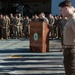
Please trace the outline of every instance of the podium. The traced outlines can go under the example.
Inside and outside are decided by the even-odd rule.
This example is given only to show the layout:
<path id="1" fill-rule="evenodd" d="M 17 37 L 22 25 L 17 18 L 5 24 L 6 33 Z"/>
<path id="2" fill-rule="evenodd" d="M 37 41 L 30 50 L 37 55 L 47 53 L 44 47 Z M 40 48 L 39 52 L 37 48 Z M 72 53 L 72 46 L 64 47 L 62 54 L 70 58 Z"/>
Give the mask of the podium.
<path id="1" fill-rule="evenodd" d="M 34 52 L 40 52 L 44 53 L 49 51 L 49 25 L 46 24 L 48 23 L 41 21 L 43 22 L 33 21 L 30 23 L 30 50 Z"/>

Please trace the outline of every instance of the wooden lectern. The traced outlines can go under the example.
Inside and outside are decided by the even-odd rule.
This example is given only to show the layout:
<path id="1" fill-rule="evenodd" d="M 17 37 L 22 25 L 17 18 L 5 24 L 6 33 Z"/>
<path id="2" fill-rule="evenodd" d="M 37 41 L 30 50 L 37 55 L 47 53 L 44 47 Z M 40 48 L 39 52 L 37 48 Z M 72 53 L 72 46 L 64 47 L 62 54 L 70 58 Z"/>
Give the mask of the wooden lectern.
<path id="1" fill-rule="evenodd" d="M 34 52 L 44 52 L 42 53 L 47 52 L 49 51 L 49 25 L 46 24 L 48 23 L 41 21 L 43 22 L 33 21 L 30 23 L 30 50 Z"/>

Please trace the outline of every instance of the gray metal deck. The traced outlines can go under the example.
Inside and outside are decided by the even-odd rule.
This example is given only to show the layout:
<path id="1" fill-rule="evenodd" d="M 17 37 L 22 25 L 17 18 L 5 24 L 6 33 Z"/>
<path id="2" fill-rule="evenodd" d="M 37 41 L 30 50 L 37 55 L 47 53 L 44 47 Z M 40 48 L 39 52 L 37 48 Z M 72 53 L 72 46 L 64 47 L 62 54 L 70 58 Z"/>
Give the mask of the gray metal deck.
<path id="1" fill-rule="evenodd" d="M 65 75 L 63 63 L 63 54 L 64 53 L 60 52 L 61 45 L 59 40 L 51 40 L 50 43 L 50 47 L 49 52 L 45 53 L 41 53 L 31 52 L 29 48 L 29 40 L 21 39 L 11 39 L 7 40 L 0 40 L 0 75 Z"/>

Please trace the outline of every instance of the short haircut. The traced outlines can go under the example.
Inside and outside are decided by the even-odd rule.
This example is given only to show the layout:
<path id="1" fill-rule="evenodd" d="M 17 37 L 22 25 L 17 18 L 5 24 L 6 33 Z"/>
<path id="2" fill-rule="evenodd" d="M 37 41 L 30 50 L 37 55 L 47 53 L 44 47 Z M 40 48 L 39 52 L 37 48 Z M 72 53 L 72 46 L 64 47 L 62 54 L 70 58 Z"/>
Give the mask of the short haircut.
<path id="1" fill-rule="evenodd" d="M 59 7 L 63 7 L 62 8 L 67 6 L 70 7 L 72 6 L 71 2 L 66 0 L 66 1 L 61 2 L 59 5 Z"/>

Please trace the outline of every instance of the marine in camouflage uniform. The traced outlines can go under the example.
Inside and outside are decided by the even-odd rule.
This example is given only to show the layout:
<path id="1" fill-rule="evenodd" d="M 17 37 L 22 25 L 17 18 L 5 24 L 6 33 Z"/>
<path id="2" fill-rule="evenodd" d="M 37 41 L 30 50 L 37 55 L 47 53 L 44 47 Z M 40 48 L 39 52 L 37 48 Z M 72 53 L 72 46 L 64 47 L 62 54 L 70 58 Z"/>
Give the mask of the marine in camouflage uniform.
<path id="1" fill-rule="evenodd" d="M 50 32 L 50 36 L 52 40 L 54 37 L 54 23 L 55 21 L 53 16 L 51 15 L 53 14 L 49 14 L 48 20 L 49 20 Z"/>
<path id="2" fill-rule="evenodd" d="M 13 38 L 13 30 L 14 18 L 13 14 L 10 14 L 10 23 L 9 28 L 10 32 L 9 36 L 10 34 L 10 38 Z"/>
<path id="3" fill-rule="evenodd" d="M 1 13 L 0 18 L 0 39 L 4 40 L 3 39 L 3 31 L 4 21 L 4 17 Z"/>
<path id="4" fill-rule="evenodd" d="M 10 20 L 8 16 L 6 15 L 5 15 L 6 27 L 6 39 L 10 38 L 9 34 L 10 32 L 9 28 L 10 22 Z"/>
<path id="5" fill-rule="evenodd" d="M 20 14 L 18 17 L 18 25 L 19 29 L 18 27 L 19 31 L 18 29 L 19 35 L 19 37 L 22 37 L 23 33 L 22 31 L 23 29 L 23 19 Z"/>
<path id="6" fill-rule="evenodd" d="M 29 37 L 30 31 L 30 20 L 28 16 L 26 16 L 23 21 L 23 29 L 24 35 L 25 37 Z"/>
<path id="7" fill-rule="evenodd" d="M 16 38 L 18 37 L 19 39 L 19 24 L 18 26 L 19 20 L 17 15 L 16 14 L 13 20 L 13 37 Z"/>

